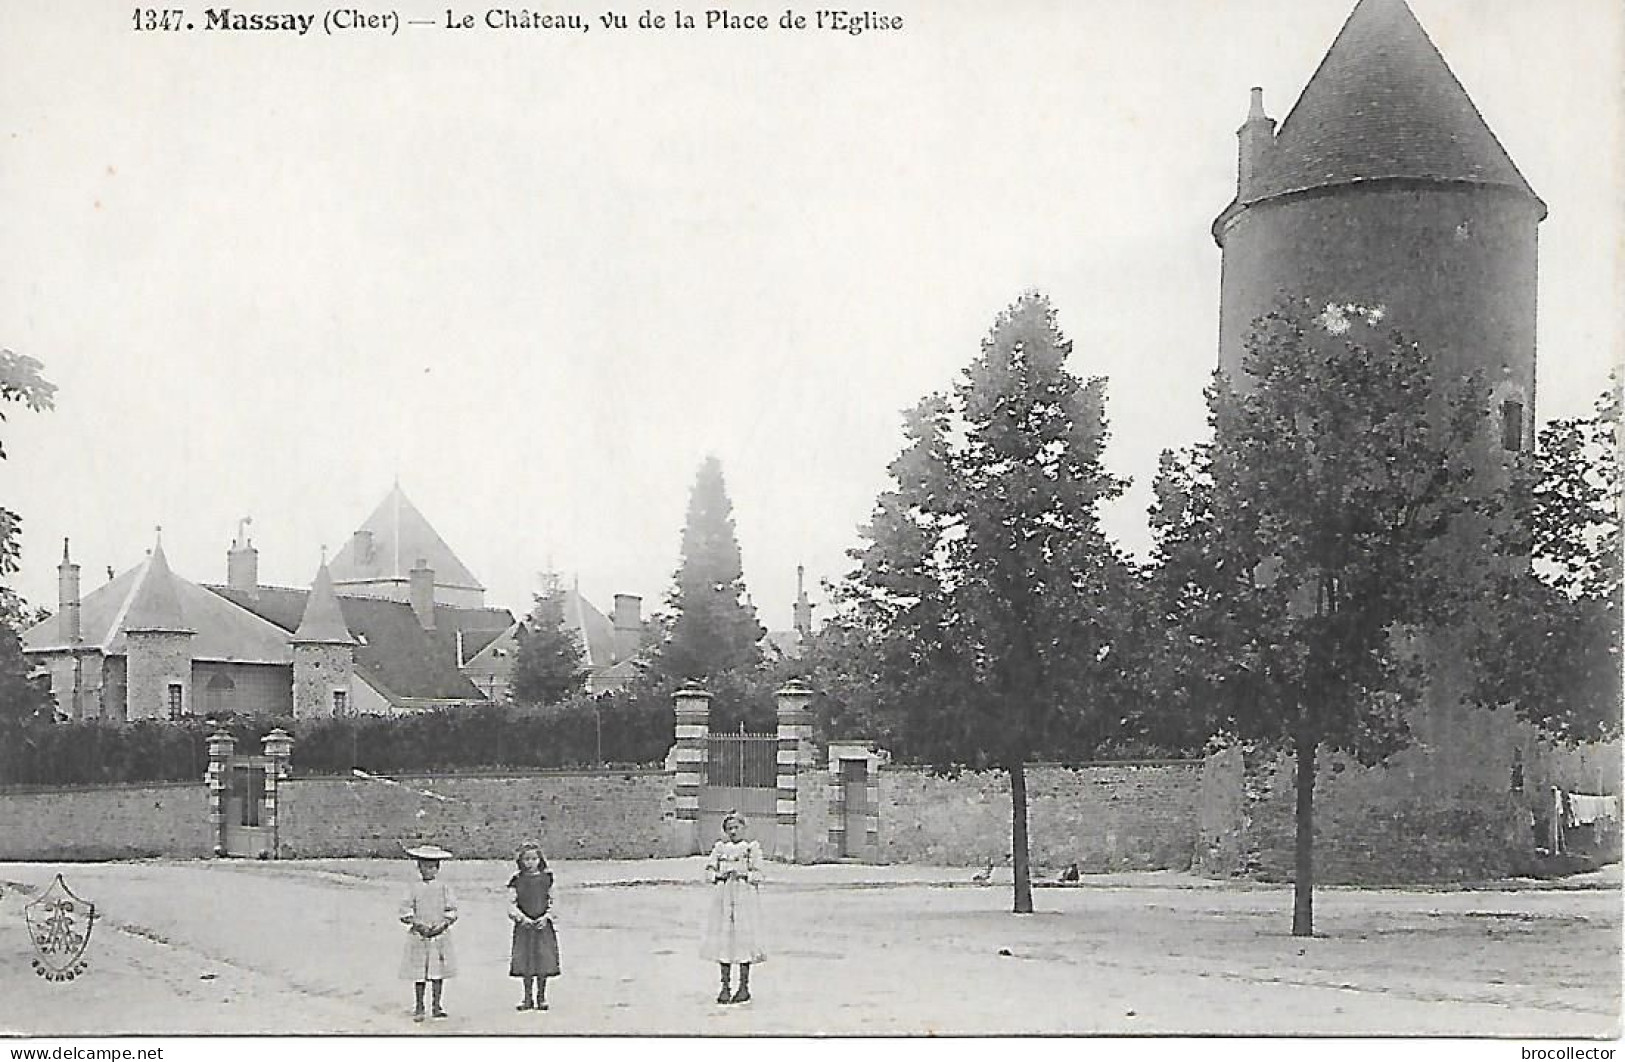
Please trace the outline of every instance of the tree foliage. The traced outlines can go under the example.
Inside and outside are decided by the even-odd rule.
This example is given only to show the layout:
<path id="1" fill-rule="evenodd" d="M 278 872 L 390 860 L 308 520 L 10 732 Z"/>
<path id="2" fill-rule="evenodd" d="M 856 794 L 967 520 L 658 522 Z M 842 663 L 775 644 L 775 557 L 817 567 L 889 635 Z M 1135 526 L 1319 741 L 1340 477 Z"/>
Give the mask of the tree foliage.
<path id="1" fill-rule="evenodd" d="M 668 637 L 656 653 L 655 668 L 665 678 L 678 682 L 691 679 L 707 680 L 723 672 L 754 669 L 762 660 L 760 642 L 765 633 L 745 595 L 741 554 L 720 461 L 708 456 L 698 471 L 690 497 L 681 548 L 681 560 L 667 604 L 672 611 Z"/>
<path id="2" fill-rule="evenodd" d="M 1029 292 L 998 316 L 979 353 L 951 393 L 927 396 L 905 418 L 906 447 L 890 467 L 893 486 L 880 497 L 842 596 L 848 639 L 868 638 L 873 648 L 860 658 L 910 750 L 940 767 L 1000 768 L 1010 773 L 1012 793 L 1012 858 L 1016 874 L 1015 910 L 1032 910 L 1026 840 L 1025 763 L 1037 755 L 1054 756 L 1060 745 L 1099 734 L 1124 686 L 1126 647 L 1121 638 L 1131 585 L 1130 568 L 1100 529 L 1098 507 L 1123 492 L 1127 483 L 1105 470 L 1102 457 L 1107 438 L 1103 379 L 1081 380 L 1065 368 L 1071 349 L 1046 298 Z"/>
<path id="3" fill-rule="evenodd" d="M 551 705 L 581 691 L 587 678 L 580 635 L 567 625 L 565 612 L 567 593 L 557 576 L 550 574 L 546 579 L 543 591 L 535 596 L 532 610 L 516 632 L 518 645 L 513 670 L 512 699 L 520 704 Z"/>
<path id="4" fill-rule="evenodd" d="M 1420 700 L 1426 683 L 1425 632 L 1457 621 L 1492 569 L 1482 545 L 1498 496 L 1486 455 L 1487 398 L 1476 379 L 1448 379 L 1430 351 L 1383 327 L 1381 310 L 1342 304 L 1313 314 L 1289 307 L 1260 319 L 1248 340 L 1242 380 L 1217 376 L 1207 393 L 1212 440 L 1162 460 L 1152 518 L 1157 550 L 1153 595 L 1168 632 L 1158 645 L 1172 706 L 1205 713 L 1217 732 L 1293 749 L 1298 759 L 1298 881 L 1293 932 L 1311 933 L 1311 828 L 1315 752 L 1323 746 L 1348 751 L 1370 764 L 1403 746 L 1408 737 L 1402 706 Z"/>
<path id="5" fill-rule="evenodd" d="M 50 711 L 50 695 L 43 681 L 29 678 L 30 668 L 23 656 L 20 635 L 34 617 L 24 602 L 8 587 L 0 586 L 0 718 L 17 719 L 31 718 Z M 41 363 L 30 357 L 0 348 L 0 423 L 6 419 L 6 407 L 11 403 L 20 403 L 34 412 L 52 409 L 56 387 L 44 378 Z M 13 510 L 0 505 L 0 579 L 6 579 L 18 571 L 21 557 L 21 517 Z M 7 456 L 0 439 L 0 461 Z"/>
<path id="6" fill-rule="evenodd" d="M 1475 695 L 1482 704 L 1513 704 L 1520 715 L 1561 740 L 1606 739 L 1619 734 L 1621 719 L 1621 539 L 1620 390 L 1617 382 L 1597 400 L 1594 416 L 1552 422 L 1541 430 L 1534 452 L 1519 455 L 1511 482 L 1512 511 L 1500 549 L 1507 555 L 1530 560 L 1498 571 L 1493 610 L 1481 617 Z"/>

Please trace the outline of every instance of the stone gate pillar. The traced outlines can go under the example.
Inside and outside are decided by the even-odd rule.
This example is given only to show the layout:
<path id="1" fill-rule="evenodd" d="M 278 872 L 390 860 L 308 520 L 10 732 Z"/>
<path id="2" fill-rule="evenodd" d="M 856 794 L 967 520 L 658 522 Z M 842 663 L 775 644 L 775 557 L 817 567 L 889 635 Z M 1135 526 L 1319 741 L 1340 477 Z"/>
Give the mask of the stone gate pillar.
<path id="1" fill-rule="evenodd" d="M 207 791 L 208 813 L 213 851 L 216 856 L 226 855 L 225 818 L 226 790 L 229 780 L 232 759 L 235 749 L 235 738 L 228 732 L 222 729 L 209 736 L 207 740 L 209 763 L 205 776 Z"/>
<path id="2" fill-rule="evenodd" d="M 675 856 L 697 854 L 701 851 L 698 830 L 700 788 L 704 781 L 708 754 L 709 715 L 711 694 L 696 682 L 689 682 L 677 690 L 674 696 L 675 718 L 673 760 L 675 771 L 674 787 L 675 817 L 672 845 Z"/>
<path id="3" fill-rule="evenodd" d="M 776 817 L 771 855 L 775 858 L 792 862 L 796 860 L 797 793 L 798 775 L 813 766 L 812 717 L 810 705 L 814 692 L 798 679 L 791 679 L 777 693 L 777 774 Z"/>
<path id="4" fill-rule="evenodd" d="M 264 809 L 262 825 L 270 827 L 272 840 L 270 850 L 271 859 L 280 858 L 279 817 L 280 795 L 280 782 L 286 779 L 293 742 L 292 738 L 280 728 L 275 728 L 261 739 L 264 757 L 269 761 L 265 774 Z"/>

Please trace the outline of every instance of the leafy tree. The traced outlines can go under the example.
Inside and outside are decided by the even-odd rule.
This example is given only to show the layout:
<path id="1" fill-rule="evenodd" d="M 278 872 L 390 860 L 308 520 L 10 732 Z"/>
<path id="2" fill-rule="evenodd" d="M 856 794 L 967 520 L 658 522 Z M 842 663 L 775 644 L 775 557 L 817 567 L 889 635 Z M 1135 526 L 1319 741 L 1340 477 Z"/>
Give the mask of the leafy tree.
<path id="1" fill-rule="evenodd" d="M 555 704 L 584 689 L 587 673 L 583 665 L 583 648 L 579 634 L 567 626 L 565 612 L 567 594 L 556 575 L 546 576 L 544 590 L 535 596 L 533 610 L 517 631 L 518 646 L 514 666 L 512 698 L 519 703 L 537 705 Z"/>
<path id="2" fill-rule="evenodd" d="M 1475 695 L 1482 704 L 1514 704 L 1519 714 L 1562 740 L 1592 740 L 1616 736 L 1621 726 L 1621 539 L 1620 390 L 1617 382 L 1597 400 L 1594 416 L 1553 422 L 1542 429 L 1534 453 L 1520 454 L 1512 479 L 1512 514 L 1500 552 L 1531 561 L 1506 567 L 1497 573 L 1495 606 L 1481 625 Z"/>
<path id="3" fill-rule="evenodd" d="M 1071 351 L 1046 297 L 1028 292 L 1001 314 L 952 393 L 927 397 L 906 417 L 906 447 L 889 468 L 895 485 L 881 496 L 842 596 L 852 624 L 874 641 L 871 669 L 882 695 L 899 713 L 899 729 L 909 749 L 944 770 L 1001 768 L 1010 775 L 1015 912 L 1032 911 L 1024 764 L 1108 710 L 1122 649 L 1118 620 L 1126 605 L 1129 568 L 1099 528 L 1098 507 L 1127 487 L 1101 464 L 1107 434 L 1103 379 L 1081 380 L 1064 367 Z"/>
<path id="4" fill-rule="evenodd" d="M 1313 315 L 1287 308 L 1261 318 L 1249 337 L 1242 381 L 1217 376 L 1207 395 L 1213 440 L 1162 460 L 1152 518 L 1157 544 L 1156 598 L 1171 632 L 1160 646 L 1175 706 L 1207 705 L 1209 725 L 1236 738 L 1291 748 L 1296 758 L 1296 861 L 1293 934 L 1312 935 L 1313 799 L 1317 751 L 1323 747 L 1350 752 L 1366 763 L 1377 762 L 1408 740 L 1400 706 L 1420 699 L 1425 687 L 1426 632 L 1455 619 L 1484 584 L 1483 549 L 1460 549 L 1462 542 L 1487 540 L 1484 521 L 1494 510 L 1495 476 L 1478 474 L 1485 461 L 1486 398 L 1475 380 L 1444 381 L 1431 352 L 1381 327 L 1382 311 L 1344 304 Z"/>
<path id="5" fill-rule="evenodd" d="M 888 710 L 887 693 L 880 674 L 880 641 L 848 615 L 837 616 L 825 624 L 802 646 L 800 655 L 790 662 L 790 669 L 814 691 L 813 707 L 815 740 L 822 744 L 833 740 L 859 738 L 876 741 L 901 759 L 911 759 L 893 713 Z"/>
<path id="6" fill-rule="evenodd" d="M 765 633 L 745 595 L 741 555 L 720 462 L 714 457 L 707 457 L 700 467 L 691 493 L 682 540 L 682 559 L 668 603 L 673 612 L 668 638 L 658 651 L 655 667 L 662 676 L 678 682 L 690 679 L 707 680 L 725 671 L 755 668 L 763 659 L 759 644 Z"/>
<path id="7" fill-rule="evenodd" d="M 30 669 L 22 653 L 20 634 L 33 619 L 25 603 L 7 587 L 0 586 L 0 717 L 19 719 L 50 712 L 50 695 L 42 683 L 29 678 Z M 41 363 L 30 357 L 0 348 L 0 423 L 6 419 L 6 404 L 17 402 L 36 412 L 52 409 L 56 387 L 43 377 Z M 0 579 L 7 578 L 19 570 L 21 554 L 20 532 L 21 517 L 11 509 L 0 506 Z M 7 456 L 0 442 L 0 461 Z"/>

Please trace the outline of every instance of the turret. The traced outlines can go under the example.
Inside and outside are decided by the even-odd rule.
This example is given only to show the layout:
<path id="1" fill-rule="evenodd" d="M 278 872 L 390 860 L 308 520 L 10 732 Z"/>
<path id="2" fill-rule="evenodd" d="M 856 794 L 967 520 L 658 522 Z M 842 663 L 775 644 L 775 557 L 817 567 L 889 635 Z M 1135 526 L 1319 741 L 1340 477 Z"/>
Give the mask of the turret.
<path id="1" fill-rule="evenodd" d="M 351 695 L 355 642 L 345 623 L 325 558 L 312 584 L 299 627 L 291 638 L 293 649 L 293 707 L 295 718 L 325 717 L 345 714 L 353 709 Z"/>
<path id="2" fill-rule="evenodd" d="M 145 566 L 123 623 L 127 650 L 127 687 L 126 712 L 128 719 L 157 718 L 177 718 L 193 714 L 191 646 L 195 632 L 183 613 L 179 588 L 162 549 L 161 532 Z"/>

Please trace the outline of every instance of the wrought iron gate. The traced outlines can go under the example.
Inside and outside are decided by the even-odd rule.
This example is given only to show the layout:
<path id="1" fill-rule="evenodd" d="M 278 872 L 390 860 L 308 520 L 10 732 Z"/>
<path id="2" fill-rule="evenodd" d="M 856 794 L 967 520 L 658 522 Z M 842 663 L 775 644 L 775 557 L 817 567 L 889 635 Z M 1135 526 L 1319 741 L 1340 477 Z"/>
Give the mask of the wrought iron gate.
<path id="1" fill-rule="evenodd" d="M 721 819 L 728 810 L 738 810 L 751 821 L 751 836 L 766 843 L 771 837 L 772 826 L 776 822 L 777 762 L 778 737 L 773 734 L 711 734 L 708 738 L 708 754 L 704 784 L 699 795 L 699 837 L 702 848 L 708 849 L 712 842 L 721 836 Z"/>

